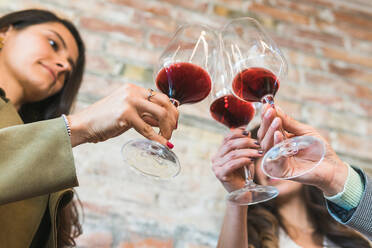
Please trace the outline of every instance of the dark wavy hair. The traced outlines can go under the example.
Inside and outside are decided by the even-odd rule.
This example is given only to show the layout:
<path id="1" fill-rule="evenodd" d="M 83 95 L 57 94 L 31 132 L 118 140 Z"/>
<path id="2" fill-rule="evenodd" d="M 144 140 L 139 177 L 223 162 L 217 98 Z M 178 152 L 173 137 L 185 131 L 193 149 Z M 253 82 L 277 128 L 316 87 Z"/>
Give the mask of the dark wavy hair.
<path id="1" fill-rule="evenodd" d="M 66 77 L 63 88 L 57 93 L 39 102 L 26 103 L 21 106 L 19 113 L 24 122 L 27 123 L 55 118 L 61 116 L 61 114 L 68 114 L 76 97 L 77 93 L 82 81 L 85 62 L 85 49 L 84 44 L 78 31 L 70 21 L 60 18 L 50 11 L 37 9 L 30 9 L 13 12 L 5 15 L 0 18 L 0 30 L 8 29 L 11 25 L 15 30 L 21 30 L 33 25 L 51 22 L 63 24 L 70 32 L 73 36 L 77 44 L 79 54 L 78 57 L 75 70 L 71 74 Z M 74 239 L 82 233 L 76 202 L 80 203 L 80 201 L 73 201 L 59 211 L 57 216 L 58 236 L 58 247 L 71 246 L 76 246 Z"/>
<path id="2" fill-rule="evenodd" d="M 343 248 L 371 248 L 370 244 L 362 235 L 350 228 L 339 223 L 331 217 L 326 207 L 325 199 L 324 199 L 322 191 L 313 186 L 303 185 L 301 194 L 304 196 L 304 202 L 309 215 L 314 226 L 315 230 L 312 234 L 315 240 L 321 240 L 320 237 L 326 237 L 334 243 Z M 284 221 L 278 210 L 278 205 L 275 199 L 270 201 L 250 206 L 247 217 L 247 228 L 248 232 L 249 248 L 279 248 L 278 240 L 279 228 L 282 228 L 287 234 L 288 231 L 284 224 Z M 256 139 L 258 127 L 251 132 L 252 137 Z"/>

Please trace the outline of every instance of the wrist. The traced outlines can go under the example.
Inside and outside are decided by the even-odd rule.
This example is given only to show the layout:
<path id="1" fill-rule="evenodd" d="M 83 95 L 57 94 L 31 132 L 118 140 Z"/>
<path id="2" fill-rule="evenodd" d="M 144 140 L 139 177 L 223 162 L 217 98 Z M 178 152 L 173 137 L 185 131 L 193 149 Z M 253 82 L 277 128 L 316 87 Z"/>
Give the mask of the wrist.
<path id="1" fill-rule="evenodd" d="M 71 135 L 70 134 L 72 148 L 73 147 L 88 142 L 88 137 L 86 134 L 86 130 L 85 125 L 81 122 L 79 117 L 76 115 L 68 115 L 66 117 L 69 123 Z"/>
<path id="2" fill-rule="evenodd" d="M 332 174 L 329 180 L 325 183 L 321 189 L 323 192 L 325 196 L 330 196 L 335 195 L 343 191 L 348 175 L 348 166 L 340 160 L 339 159 L 336 163 L 332 164 L 332 170 L 331 172 Z"/>

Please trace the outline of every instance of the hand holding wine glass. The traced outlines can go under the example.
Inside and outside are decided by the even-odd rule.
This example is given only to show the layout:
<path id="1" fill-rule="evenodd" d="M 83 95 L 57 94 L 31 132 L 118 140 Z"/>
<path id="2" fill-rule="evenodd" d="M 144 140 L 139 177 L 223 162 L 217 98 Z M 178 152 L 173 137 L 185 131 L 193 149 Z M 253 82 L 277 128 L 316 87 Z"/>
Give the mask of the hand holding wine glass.
<path id="1" fill-rule="evenodd" d="M 241 99 L 247 101 L 259 101 L 263 103 L 268 103 L 275 109 L 274 98 L 280 86 L 279 82 L 283 79 L 287 72 L 287 63 L 282 53 L 276 44 L 266 33 L 258 22 L 252 18 L 246 17 L 233 20 L 224 27 L 221 33 L 223 53 L 231 80 L 231 88 L 234 94 Z M 267 152 L 262 161 L 262 170 L 268 177 L 279 179 L 287 179 L 296 177 L 307 173 L 320 164 L 324 155 L 324 142 L 315 136 L 297 137 L 290 139 L 283 134 L 284 141 L 274 147 Z M 284 169 L 278 170 L 277 163 L 282 163 L 284 160 L 288 162 L 283 163 L 288 166 Z M 297 163 L 296 160 L 305 160 L 307 163 Z M 294 169 L 292 166 L 298 166 Z"/>
<path id="2" fill-rule="evenodd" d="M 176 107 L 183 104 L 191 104 L 201 101 L 207 97 L 211 89 L 211 83 L 214 77 L 215 70 L 219 48 L 218 36 L 214 31 L 207 26 L 196 24 L 187 24 L 178 28 L 174 36 L 160 57 L 156 66 L 154 77 L 157 88 L 163 93 L 168 96 L 168 101 L 172 102 Z M 174 177 L 180 172 L 180 164 L 177 156 L 165 146 L 156 142 L 146 140 L 138 139 L 130 141 L 123 146 L 122 151 L 123 159 L 130 167 L 143 174 L 154 178 L 167 179 Z M 151 94 L 159 94 L 154 91 L 150 91 Z"/>
<path id="3" fill-rule="evenodd" d="M 258 139 L 263 149 L 267 151 L 284 140 L 283 134 L 278 131 L 282 126 L 288 137 L 292 138 L 299 137 L 316 137 L 321 140 L 325 145 L 325 153 L 324 158 L 321 162 L 320 166 L 315 167 L 315 168 L 307 173 L 292 179 L 291 180 L 306 184 L 315 186 L 322 190 L 328 196 L 337 194 L 342 191 L 348 174 L 348 169 L 347 167 L 336 154 L 328 142 L 321 136 L 317 130 L 310 126 L 297 121 L 292 118 L 283 112 L 277 105 L 275 109 L 268 105 L 266 105 L 262 114 L 262 123 L 258 132 Z M 305 160 L 314 160 L 314 157 L 319 156 L 320 152 L 317 147 L 313 147 L 314 150 L 308 152 L 306 156 L 302 156 L 296 160 L 283 160 L 282 163 L 277 163 L 276 166 L 278 171 L 288 168 L 301 169 L 300 163 L 309 163 Z M 274 119 L 280 119 L 279 123 L 273 125 Z M 297 164 L 289 166 L 285 164 L 288 162 Z M 279 174 L 283 174 L 281 171 Z"/>
<path id="4" fill-rule="evenodd" d="M 71 143 L 73 147 L 86 142 L 90 142 L 97 143 L 119 135 L 132 128 L 145 137 L 165 145 L 171 137 L 173 131 L 176 127 L 178 118 L 178 110 L 169 101 L 168 97 L 164 94 L 160 93 L 153 97 L 152 101 L 148 101 L 148 90 L 133 84 L 127 84 L 116 90 L 111 94 L 79 112 L 67 116 L 71 127 Z M 161 135 L 155 132 L 152 127 L 159 127 Z"/>

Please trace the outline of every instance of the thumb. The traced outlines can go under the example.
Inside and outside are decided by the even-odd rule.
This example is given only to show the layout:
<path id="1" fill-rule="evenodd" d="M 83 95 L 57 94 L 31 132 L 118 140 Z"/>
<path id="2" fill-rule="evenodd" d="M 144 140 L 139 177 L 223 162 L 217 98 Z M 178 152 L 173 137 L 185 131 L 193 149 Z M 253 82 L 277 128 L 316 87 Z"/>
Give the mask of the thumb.
<path id="1" fill-rule="evenodd" d="M 282 111 L 280 107 L 276 106 L 277 116 L 281 118 L 283 127 L 286 131 L 293 134 L 297 136 L 303 135 L 307 133 L 311 132 L 311 127 L 296 120 L 291 117 Z"/>

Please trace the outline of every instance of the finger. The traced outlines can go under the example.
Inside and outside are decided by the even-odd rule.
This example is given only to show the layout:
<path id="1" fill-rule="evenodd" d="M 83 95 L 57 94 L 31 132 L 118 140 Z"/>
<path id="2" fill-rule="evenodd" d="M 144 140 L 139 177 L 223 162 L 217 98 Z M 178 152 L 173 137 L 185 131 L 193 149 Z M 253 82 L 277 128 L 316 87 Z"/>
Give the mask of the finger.
<path id="1" fill-rule="evenodd" d="M 170 98 L 166 95 L 160 92 L 154 91 L 152 92 L 153 96 L 149 99 L 149 101 L 154 103 L 163 107 L 167 110 L 169 116 L 171 116 L 174 123 L 177 123 L 179 115 L 178 109 L 176 107 L 170 100 Z"/>
<path id="2" fill-rule="evenodd" d="M 169 114 L 165 108 L 155 103 L 146 100 L 142 100 L 137 103 L 138 108 L 141 113 L 145 112 L 147 117 L 150 115 L 151 116 L 156 120 L 158 121 L 158 126 L 160 130 L 161 135 L 165 137 L 168 141 L 171 137 L 173 131 L 176 127 L 177 126 L 177 122 L 178 121 L 173 118 Z"/>
<path id="3" fill-rule="evenodd" d="M 248 158 L 238 158 L 227 163 L 226 166 L 222 167 L 221 166 L 221 170 L 219 170 L 219 175 L 223 178 L 229 175 L 235 171 L 246 166 L 250 165 L 253 162 Z"/>
<path id="4" fill-rule="evenodd" d="M 148 124 L 154 127 L 158 127 L 159 125 L 159 121 L 155 119 L 152 115 L 148 113 L 144 113 L 143 115 L 142 113 L 142 119 Z"/>
<path id="5" fill-rule="evenodd" d="M 260 116 L 261 114 L 261 120 L 263 118 L 265 113 L 266 113 L 269 108 L 273 108 L 272 107 L 270 104 L 266 103 L 262 105 L 264 106 L 261 107 L 261 111 Z"/>
<path id="6" fill-rule="evenodd" d="M 298 136 L 306 134 L 312 132 L 313 130 L 311 127 L 296 120 L 292 118 L 283 112 L 280 107 L 277 106 L 276 108 L 278 117 L 279 117 L 282 119 L 282 123 L 283 127 L 285 130 Z"/>
<path id="7" fill-rule="evenodd" d="M 233 140 L 239 138 L 245 138 L 250 137 L 250 133 L 245 132 L 245 129 L 243 130 L 239 128 L 235 129 L 231 129 L 229 133 L 224 137 L 223 144 L 231 140 Z"/>
<path id="8" fill-rule="evenodd" d="M 272 121 L 273 121 L 276 115 L 276 111 L 272 108 L 267 108 L 267 110 L 263 116 L 260 127 L 257 133 L 258 140 L 261 142 L 270 126 Z"/>
<path id="9" fill-rule="evenodd" d="M 234 150 L 230 152 L 224 156 L 219 158 L 219 160 L 215 161 L 215 166 L 219 167 L 223 166 L 229 162 L 230 161 L 235 160 L 241 158 L 248 158 L 252 161 L 254 161 L 258 158 L 263 156 L 263 152 L 260 151 L 262 150 L 254 149 L 241 149 L 239 150 Z"/>
<path id="10" fill-rule="evenodd" d="M 274 144 L 272 145 L 275 145 L 283 141 L 284 139 L 284 138 L 283 134 L 279 131 L 275 131 L 274 136 Z"/>
<path id="11" fill-rule="evenodd" d="M 149 125 L 137 115 L 133 115 L 133 116 L 131 119 L 131 123 L 134 129 L 139 133 L 148 139 L 159 142 L 161 144 L 165 146 L 166 146 L 167 142 L 169 141 L 163 137 L 162 136 L 157 134 L 150 125 Z"/>
<path id="12" fill-rule="evenodd" d="M 266 151 L 270 149 L 273 146 L 274 142 L 274 134 L 275 132 L 280 130 L 281 124 L 281 120 L 279 117 L 275 117 L 275 118 L 269 127 L 267 131 L 264 135 L 264 137 L 260 143 L 263 150 Z"/>
<path id="13" fill-rule="evenodd" d="M 234 150 L 243 149 L 250 149 L 254 148 L 256 149 L 260 148 L 260 146 L 256 139 L 249 138 L 245 137 L 243 138 L 239 138 L 232 140 L 230 140 L 222 145 L 220 149 L 220 156 L 222 157 L 226 155 L 228 153 Z"/>

